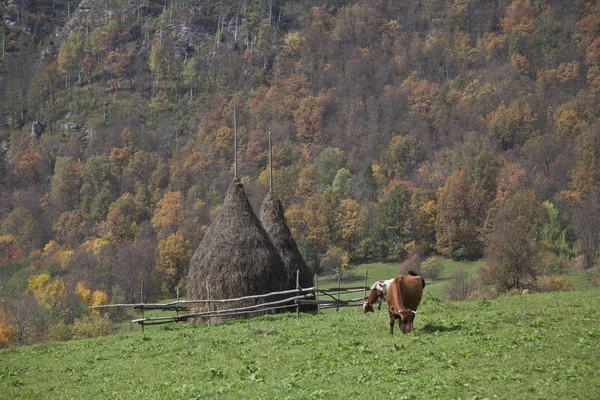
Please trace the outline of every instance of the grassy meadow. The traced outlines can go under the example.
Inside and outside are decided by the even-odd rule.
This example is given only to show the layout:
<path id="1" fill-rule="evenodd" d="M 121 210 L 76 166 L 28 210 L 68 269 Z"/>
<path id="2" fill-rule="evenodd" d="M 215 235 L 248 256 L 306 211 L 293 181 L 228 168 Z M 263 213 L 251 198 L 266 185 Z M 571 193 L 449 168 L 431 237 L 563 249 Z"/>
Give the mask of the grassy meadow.
<path id="1" fill-rule="evenodd" d="M 371 286 L 375 281 L 389 279 L 396 277 L 399 271 L 400 264 L 374 263 L 371 264 L 363 264 L 352 268 L 351 271 L 355 278 L 351 280 L 347 280 L 340 285 L 343 286 L 362 286 L 364 283 L 365 272 L 368 272 L 367 277 L 367 286 Z M 426 286 L 424 290 L 424 294 L 433 296 L 439 298 L 443 298 L 445 289 L 446 282 L 457 269 L 462 269 L 468 271 L 472 277 L 476 276 L 477 268 L 484 264 L 484 260 L 479 260 L 474 262 L 462 261 L 455 261 L 447 259 L 441 259 L 443 269 L 439 279 L 434 281 L 426 280 Z M 319 277 L 319 288 L 324 288 L 335 287 L 337 284 L 337 276 L 332 276 Z M 352 295 L 339 296 L 342 298 L 353 298 L 360 297 L 360 294 L 353 293 Z"/>
<path id="2" fill-rule="evenodd" d="M 302 314 L 299 320 L 291 313 L 230 322 L 211 327 L 197 324 L 175 324 L 156 327 L 143 333 L 135 332 L 88 340 L 44 344 L 0 351 L 0 399 L 7 399 L 133 399 L 320 399 L 365 398 L 426 399 L 591 399 L 600 397 L 600 372 L 597 365 L 600 352 L 600 311 L 597 306 L 600 290 L 581 290 L 468 302 L 446 302 L 430 296 L 425 297 L 415 322 L 415 330 L 407 335 L 389 335 L 387 311 L 362 314 L 358 308 L 347 308 L 318 315 Z"/>

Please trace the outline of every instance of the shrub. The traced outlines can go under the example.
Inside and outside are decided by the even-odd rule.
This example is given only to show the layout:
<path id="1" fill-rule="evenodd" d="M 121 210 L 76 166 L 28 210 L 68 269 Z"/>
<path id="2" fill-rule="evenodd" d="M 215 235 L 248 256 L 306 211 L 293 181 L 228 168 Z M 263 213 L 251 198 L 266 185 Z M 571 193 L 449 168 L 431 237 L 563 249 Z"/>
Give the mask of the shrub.
<path id="1" fill-rule="evenodd" d="M 562 273 L 568 266 L 569 261 L 566 258 L 558 256 L 551 252 L 546 251 L 541 253 L 537 268 L 538 272 L 543 275 L 558 274 Z"/>
<path id="2" fill-rule="evenodd" d="M 592 285 L 596 286 L 600 286 L 600 265 L 589 270 L 585 271 L 585 275 Z"/>
<path id="3" fill-rule="evenodd" d="M 536 283 L 536 290 L 542 292 L 565 291 L 570 291 L 574 290 L 573 286 L 565 278 L 555 275 L 548 276 L 541 276 L 537 278 Z"/>
<path id="4" fill-rule="evenodd" d="M 4 311 L 0 308 L 0 348 L 4 348 L 10 346 L 16 339 L 16 332 L 12 324 L 8 321 L 8 317 Z"/>
<path id="5" fill-rule="evenodd" d="M 90 338 L 112 334 L 112 324 L 107 315 L 102 315 L 93 314 L 76 319 L 73 325 L 74 335 L 74 339 Z"/>
<path id="6" fill-rule="evenodd" d="M 73 326 L 64 324 L 63 322 L 59 322 L 59 323 L 49 326 L 46 335 L 46 339 L 50 341 L 67 341 L 73 339 Z"/>
<path id="7" fill-rule="evenodd" d="M 421 272 L 422 276 L 426 279 L 433 280 L 437 280 L 441 274 L 443 270 L 443 266 L 439 257 L 430 257 L 421 263 Z"/>
<path id="8" fill-rule="evenodd" d="M 457 269 L 452 275 L 446 287 L 446 292 L 449 299 L 455 301 L 462 301 L 466 300 L 469 296 L 474 286 L 473 282 L 468 271 L 460 269 Z"/>

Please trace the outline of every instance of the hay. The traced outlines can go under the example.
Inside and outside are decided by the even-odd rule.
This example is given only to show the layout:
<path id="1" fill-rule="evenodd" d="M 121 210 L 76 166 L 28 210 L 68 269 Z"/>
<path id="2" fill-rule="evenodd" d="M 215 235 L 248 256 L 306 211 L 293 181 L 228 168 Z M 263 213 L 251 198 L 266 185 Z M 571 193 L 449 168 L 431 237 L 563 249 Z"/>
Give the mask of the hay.
<path id="1" fill-rule="evenodd" d="M 238 179 L 234 179 L 229 188 L 223 204 L 211 226 L 207 230 L 190 263 L 190 270 L 187 281 L 187 295 L 189 299 L 223 299 L 268 293 L 285 289 L 287 276 L 282 260 L 256 215 L 253 211 L 241 183 Z M 207 305 L 196 305 L 191 308 L 191 312 L 207 311 Z M 212 304 L 211 311 L 230 308 L 231 305 Z M 264 302 L 265 300 L 246 301 L 243 305 L 247 306 Z M 232 317 L 219 317 L 223 319 Z"/>
<path id="2" fill-rule="evenodd" d="M 262 203 L 260 215 L 261 221 L 273 244 L 279 253 L 284 263 L 287 279 L 287 289 L 296 289 L 297 270 L 300 270 L 299 279 L 300 288 L 308 288 L 313 286 L 313 275 L 310 269 L 306 264 L 299 251 L 296 243 L 287 224 L 281 202 L 272 192 L 269 192 Z M 315 305 L 304 305 L 301 310 L 306 311 L 317 309 Z"/>

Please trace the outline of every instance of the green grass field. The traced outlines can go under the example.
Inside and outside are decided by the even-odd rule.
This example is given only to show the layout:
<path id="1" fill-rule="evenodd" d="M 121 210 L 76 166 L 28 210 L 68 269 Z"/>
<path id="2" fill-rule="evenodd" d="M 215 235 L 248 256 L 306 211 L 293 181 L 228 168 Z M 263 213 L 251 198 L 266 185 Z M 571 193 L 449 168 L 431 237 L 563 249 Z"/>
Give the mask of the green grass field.
<path id="1" fill-rule="evenodd" d="M 176 324 L 157 327 L 144 333 L 136 332 L 93 339 L 0 350 L 0 399 L 130 399 L 134 398 L 155 399 L 360 399 L 364 398 L 425 399 L 591 399 L 600 397 L 600 371 L 597 364 L 600 351 L 600 311 L 597 306 L 600 290 L 585 291 L 537 294 L 471 302 L 446 302 L 428 296 L 424 299 L 411 334 L 389 336 L 387 311 L 363 314 L 356 308 L 347 308 L 319 315 L 302 314 L 299 320 L 291 313 L 232 322 L 210 327 L 196 324 Z"/>
<path id="2" fill-rule="evenodd" d="M 342 286 L 362 286 L 364 283 L 365 272 L 367 271 L 367 286 L 371 286 L 372 283 L 378 280 L 390 279 L 397 276 L 400 265 L 394 264 L 372 263 L 374 264 L 363 264 L 355 267 L 351 270 L 354 274 L 356 278 L 350 281 L 343 282 Z M 463 269 L 467 271 L 475 278 L 477 268 L 484 264 L 483 260 L 472 262 L 460 261 L 455 261 L 442 259 L 443 271 L 439 279 L 435 281 L 427 281 L 424 293 L 439 298 L 444 298 L 445 284 L 452 273 L 458 269 Z M 324 277 L 319 277 L 319 287 L 333 287 L 337 285 L 336 276 L 326 276 Z M 358 297 L 356 293 L 351 296 L 340 296 L 341 298 Z"/>

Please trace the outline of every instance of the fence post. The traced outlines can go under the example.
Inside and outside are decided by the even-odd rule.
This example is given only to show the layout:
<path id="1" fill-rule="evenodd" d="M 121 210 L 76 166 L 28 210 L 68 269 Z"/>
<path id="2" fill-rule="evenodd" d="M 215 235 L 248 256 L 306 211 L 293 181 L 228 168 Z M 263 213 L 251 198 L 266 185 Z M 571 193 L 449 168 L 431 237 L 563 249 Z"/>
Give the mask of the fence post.
<path id="1" fill-rule="evenodd" d="M 141 311 L 142 319 L 144 319 L 145 318 L 144 313 L 144 309 L 143 302 L 144 304 L 143 293 L 143 279 L 141 282 L 140 291 L 140 295 Z M 144 323 L 142 320 L 141 324 L 142 332 L 144 332 Z"/>
<path id="2" fill-rule="evenodd" d="M 299 292 L 300 289 L 300 285 L 299 280 L 300 273 L 299 269 L 297 269 L 296 280 L 296 288 Z M 296 304 L 296 316 L 298 320 L 300 313 L 300 304 L 298 301 L 298 299 L 295 300 Z"/>
<path id="3" fill-rule="evenodd" d="M 317 274 L 314 275 L 315 287 L 315 294 L 317 302 L 317 315 L 321 314 L 320 313 L 320 305 L 318 302 L 319 298 L 318 283 L 318 278 Z"/>
<path id="4" fill-rule="evenodd" d="M 205 281 L 207 292 L 207 300 L 209 300 L 208 305 L 208 310 L 210 313 L 211 309 L 210 296 L 210 292 L 207 278 Z M 210 326 L 211 325 L 210 316 L 208 316 L 208 326 Z"/>
<path id="5" fill-rule="evenodd" d="M 365 271 L 364 286 L 365 288 L 363 292 L 363 302 L 365 298 L 366 300 L 366 294 L 367 288 L 366 290 L 367 284 L 368 270 Z"/>
<path id="6" fill-rule="evenodd" d="M 177 295 L 176 299 L 177 301 L 176 312 L 176 316 L 179 316 L 179 301 L 180 297 L 179 292 L 179 286 L 177 286 L 177 291 L 176 295 Z"/>
<path id="7" fill-rule="evenodd" d="M 336 312 L 340 311 L 339 310 L 340 291 L 340 281 L 341 281 L 340 277 L 340 273 L 338 271 L 338 276 L 337 287 L 338 291 L 337 292 Z"/>

